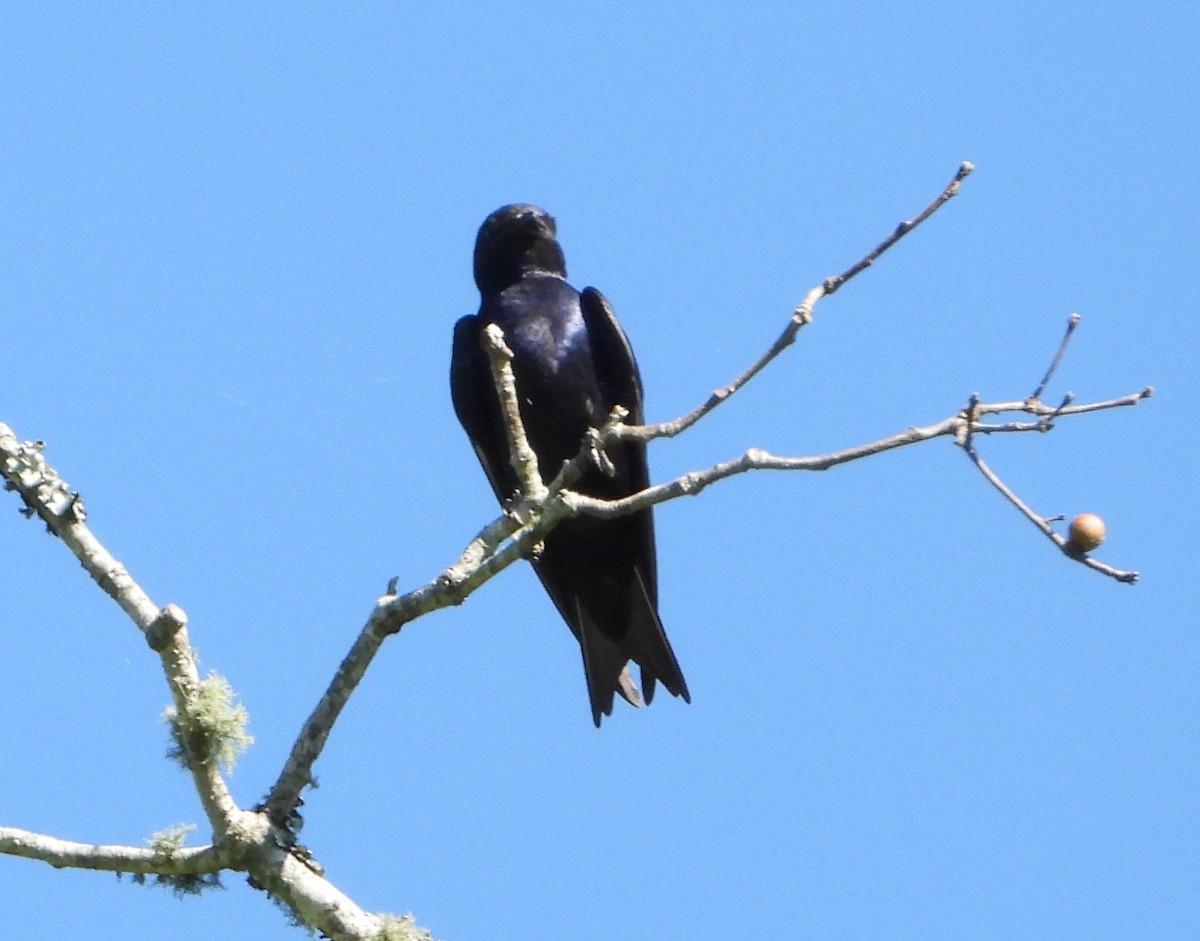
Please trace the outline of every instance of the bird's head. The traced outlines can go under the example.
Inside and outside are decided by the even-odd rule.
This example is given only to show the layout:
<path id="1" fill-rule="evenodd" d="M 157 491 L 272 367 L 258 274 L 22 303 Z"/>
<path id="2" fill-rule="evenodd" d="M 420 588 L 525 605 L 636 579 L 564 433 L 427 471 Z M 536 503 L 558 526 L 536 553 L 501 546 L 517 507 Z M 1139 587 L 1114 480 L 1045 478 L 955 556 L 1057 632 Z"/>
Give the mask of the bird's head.
<path id="1" fill-rule="evenodd" d="M 500 291 L 531 273 L 543 273 L 565 278 L 566 270 L 564 255 L 558 242 L 554 218 L 541 208 L 528 204 L 510 204 L 502 207 L 490 214 L 479 229 L 474 252 L 474 276 L 480 291 L 485 294 Z"/>

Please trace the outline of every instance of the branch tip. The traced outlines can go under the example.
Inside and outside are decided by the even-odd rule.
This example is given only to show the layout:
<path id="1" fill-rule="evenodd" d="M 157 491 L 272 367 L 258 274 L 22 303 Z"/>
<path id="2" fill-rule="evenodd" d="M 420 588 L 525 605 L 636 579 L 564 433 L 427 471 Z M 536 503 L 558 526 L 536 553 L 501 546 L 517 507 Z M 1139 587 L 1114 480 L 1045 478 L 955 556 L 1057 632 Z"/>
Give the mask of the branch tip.
<path id="1" fill-rule="evenodd" d="M 488 324 L 483 330 L 481 342 L 488 356 L 494 383 L 500 403 L 509 445 L 511 464 L 521 485 L 523 495 L 533 500 L 545 499 L 546 490 L 539 468 L 537 456 L 529 442 L 520 411 L 515 375 L 512 368 L 513 353 L 506 343 L 502 329 L 497 324 Z"/>
<path id="2" fill-rule="evenodd" d="M 152 650 L 160 653 L 168 648 L 180 630 L 186 628 L 188 620 L 185 611 L 175 604 L 167 604 L 159 613 L 146 630 L 145 636 L 148 644 Z"/>
<path id="3" fill-rule="evenodd" d="M 502 328 L 495 324 L 488 324 L 483 332 L 484 348 L 491 353 L 498 354 L 511 361 L 513 354 L 511 349 L 507 346 Z"/>
<path id="4" fill-rule="evenodd" d="M 1008 487 L 973 448 L 967 448 L 967 454 L 986 480 L 1015 507 L 1040 531 L 1049 539 L 1069 558 L 1123 583 L 1135 584 L 1139 574 L 1120 570 L 1094 559 L 1054 530 L 1051 524 L 1061 517 L 1043 517 L 1034 512 L 1012 489 Z M 1026 403 L 1026 408 L 1033 408 L 1032 404 Z M 1040 429 L 1040 421 L 1035 427 Z"/>
<path id="5" fill-rule="evenodd" d="M 1069 316 L 1067 326 L 1058 348 L 1048 368 L 1039 384 L 1029 398 L 1034 401 L 1039 400 L 1064 357 L 1072 335 L 1082 319 L 1080 314 L 1076 312 Z"/>

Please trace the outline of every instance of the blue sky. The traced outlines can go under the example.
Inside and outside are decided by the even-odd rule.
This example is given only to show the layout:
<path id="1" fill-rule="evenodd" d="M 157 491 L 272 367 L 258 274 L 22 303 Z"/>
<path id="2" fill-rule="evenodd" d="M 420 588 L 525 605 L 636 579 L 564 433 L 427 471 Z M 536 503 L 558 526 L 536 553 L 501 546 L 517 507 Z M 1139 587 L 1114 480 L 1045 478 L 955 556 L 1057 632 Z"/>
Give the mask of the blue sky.
<path id="1" fill-rule="evenodd" d="M 389 641 L 319 762 L 303 835 L 333 880 L 368 909 L 412 912 L 443 939 L 774 938 L 1193 938 L 1200 929 L 1200 838 L 1195 544 L 1196 390 L 1196 8 L 1194 4 L 797 4 L 749 2 L 737 5 L 403 4 L 8 4 L 0 15 L 0 325 L 0 421 L 48 444 L 47 456 L 87 501 L 93 528 L 157 601 L 182 605 L 203 660 L 240 691 L 258 740 L 231 780 L 246 805 L 268 788 L 299 726 L 390 577 L 411 588 L 436 575 L 496 509 L 449 404 L 447 370 L 452 323 L 477 305 L 469 258 L 477 224 L 501 203 L 535 201 L 556 214 L 573 282 L 603 289 L 639 352 L 651 420 L 688 410 L 767 346 L 810 285 L 845 267 L 933 196 L 965 158 L 979 167 L 956 202 L 819 310 L 797 347 L 694 432 L 650 452 L 657 481 L 759 447 L 793 455 L 826 452 L 951 415 L 977 389 L 985 399 L 1020 399 L 1034 388 L 1073 310 L 1084 320 L 1051 392 L 1091 400 L 1157 387 L 1146 406 L 1063 422 L 1049 435 L 984 441 L 983 456 L 1042 514 L 1101 513 L 1110 528 L 1100 559 L 1144 573 L 1132 589 L 1066 562 L 944 441 L 816 475 L 757 475 L 658 511 L 662 614 L 695 698 L 690 708 L 668 697 L 592 729 L 578 649 L 525 565 Z M 88 842 L 134 842 L 201 813 L 185 775 L 164 760 L 166 687 L 134 629 L 10 498 L 0 526 L 0 663 L 0 822 Z M 113 878 L 0 857 L 0 892 L 11 937 L 295 938 L 279 913 L 236 878 L 225 892 L 185 902 Z"/>

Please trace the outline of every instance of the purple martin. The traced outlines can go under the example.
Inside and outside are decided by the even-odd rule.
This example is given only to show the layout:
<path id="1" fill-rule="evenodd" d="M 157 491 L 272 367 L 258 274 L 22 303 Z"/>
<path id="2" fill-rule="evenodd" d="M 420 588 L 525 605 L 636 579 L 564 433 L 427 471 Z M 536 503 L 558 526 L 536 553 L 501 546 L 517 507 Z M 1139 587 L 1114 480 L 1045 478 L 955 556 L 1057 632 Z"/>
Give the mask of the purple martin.
<path id="1" fill-rule="evenodd" d="M 602 426 L 615 406 L 625 406 L 631 423 L 644 423 L 641 377 L 631 347 L 606 298 L 592 287 L 578 293 L 566 280 L 566 268 L 553 217 L 535 205 L 502 206 L 486 219 L 479 230 L 474 250 L 474 277 L 482 298 L 479 312 L 457 321 L 450 369 L 453 406 L 502 505 L 519 492 L 499 400 L 480 335 L 490 323 L 500 327 L 511 350 L 522 419 L 543 479 L 548 483 L 580 450 L 588 429 Z M 690 703 L 687 686 L 658 615 L 656 555 L 652 511 L 648 509 L 610 520 L 581 516 L 564 520 L 546 536 L 542 551 L 532 563 L 540 581 L 581 646 L 594 724 L 611 713 L 614 693 L 640 706 L 637 690 L 626 669 L 631 660 L 639 665 L 645 703 L 651 702 L 657 682 Z M 635 494 L 650 485 L 645 443 L 622 441 L 606 448 L 609 467 L 590 464 L 573 489 L 609 501 Z"/>

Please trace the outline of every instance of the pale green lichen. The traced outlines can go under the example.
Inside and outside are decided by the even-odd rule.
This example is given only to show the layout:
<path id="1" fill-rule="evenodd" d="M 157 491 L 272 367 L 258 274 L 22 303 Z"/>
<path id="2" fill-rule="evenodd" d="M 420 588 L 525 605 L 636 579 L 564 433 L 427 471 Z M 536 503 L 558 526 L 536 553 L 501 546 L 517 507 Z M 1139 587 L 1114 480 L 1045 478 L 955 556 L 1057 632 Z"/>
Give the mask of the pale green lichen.
<path id="1" fill-rule="evenodd" d="M 197 896 L 207 890 L 224 888 L 217 873 L 184 874 L 150 874 L 134 873 L 129 875 L 135 884 L 142 885 L 148 884 L 156 887 L 168 889 L 178 898 Z M 118 879 L 123 875 L 118 873 Z"/>
<path id="2" fill-rule="evenodd" d="M 218 873 L 129 873 L 131 880 L 138 885 L 149 885 L 170 890 L 178 898 L 196 896 L 209 889 L 222 887 Z M 194 824 L 180 824 L 155 833 L 146 842 L 152 849 L 156 857 L 166 863 L 174 859 L 186 840 L 188 834 L 197 828 Z M 118 878 L 122 878 L 125 874 L 118 872 Z"/>
<path id="3" fill-rule="evenodd" d="M 174 858 L 183 845 L 188 835 L 196 829 L 196 824 L 179 824 L 154 833 L 146 842 L 156 855 L 164 859 L 170 859 Z"/>
<path id="4" fill-rule="evenodd" d="M 434 941 L 432 934 L 426 930 L 416 925 L 413 916 L 409 915 L 399 916 L 388 913 L 383 913 L 378 916 L 380 920 L 380 931 L 374 936 L 379 941 Z"/>
<path id="5" fill-rule="evenodd" d="M 189 767 L 194 762 L 218 761 L 227 772 L 232 770 L 238 757 L 255 739 L 247 732 L 248 714 L 243 705 L 236 702 L 236 695 L 227 680 L 216 672 L 212 672 L 199 686 L 184 711 L 171 706 L 164 713 L 163 718 L 170 728 L 173 744 L 167 755 Z"/>

